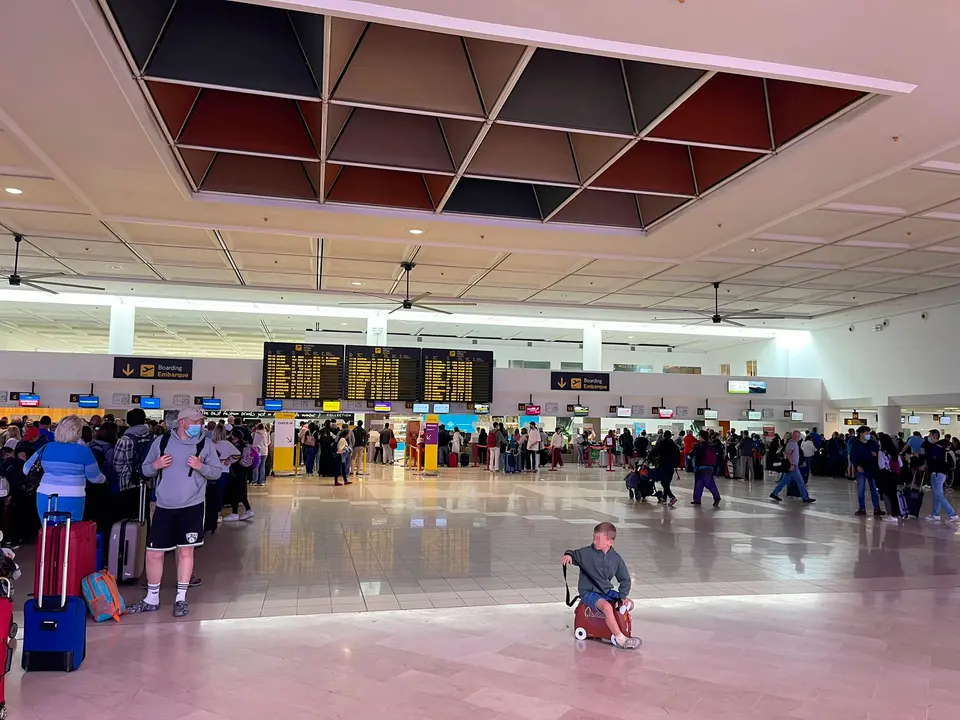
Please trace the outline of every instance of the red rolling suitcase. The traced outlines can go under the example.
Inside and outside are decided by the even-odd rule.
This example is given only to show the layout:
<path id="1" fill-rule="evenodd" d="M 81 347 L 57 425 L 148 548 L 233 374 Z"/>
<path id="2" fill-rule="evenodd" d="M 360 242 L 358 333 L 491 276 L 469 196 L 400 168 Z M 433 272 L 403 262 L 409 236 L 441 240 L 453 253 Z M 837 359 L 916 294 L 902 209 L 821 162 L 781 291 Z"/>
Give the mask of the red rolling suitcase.
<path id="1" fill-rule="evenodd" d="M 68 564 L 66 595 L 82 597 L 81 580 L 96 571 L 96 523 L 88 521 L 70 523 L 69 559 L 64 556 L 64 548 L 67 535 L 67 525 L 51 525 L 45 548 L 47 556 L 42 568 L 46 576 L 43 580 L 44 593 L 48 595 L 60 595 L 62 591 L 63 564 Z M 34 598 L 39 596 L 41 573 L 41 554 L 38 550 L 36 557 L 34 588 Z M 42 540 L 44 529 L 40 529 L 38 536 L 37 548 L 43 547 Z M 51 504 L 56 504 L 56 495 L 51 495 Z"/>
<path id="2" fill-rule="evenodd" d="M 459 465 L 459 454 L 450 452 L 448 459 L 448 466 L 451 468 L 457 468 Z"/>
<path id="3" fill-rule="evenodd" d="M 2 577 L 0 581 L 0 720 L 5 720 L 7 713 L 5 702 L 5 677 L 10 670 L 17 645 L 16 636 L 19 629 L 13 619 L 14 609 L 12 595 L 12 587 L 8 578 Z"/>

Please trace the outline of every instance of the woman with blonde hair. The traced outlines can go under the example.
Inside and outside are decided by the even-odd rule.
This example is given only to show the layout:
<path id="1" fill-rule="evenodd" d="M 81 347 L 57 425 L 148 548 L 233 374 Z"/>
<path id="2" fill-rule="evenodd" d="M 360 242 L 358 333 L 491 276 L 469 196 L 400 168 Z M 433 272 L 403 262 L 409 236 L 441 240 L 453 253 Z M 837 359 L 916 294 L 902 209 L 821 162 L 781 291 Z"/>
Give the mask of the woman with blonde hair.
<path id="1" fill-rule="evenodd" d="M 105 479 L 90 448 L 79 443 L 85 422 L 79 415 L 69 415 L 61 420 L 55 430 L 53 442 L 48 442 L 26 461 L 23 468 L 24 475 L 28 477 L 34 466 L 39 465 L 43 473 L 36 495 L 38 515 L 42 518 L 48 507 L 49 495 L 58 494 L 58 511 L 69 512 L 73 521 L 83 520 L 86 483 L 104 483 Z"/>

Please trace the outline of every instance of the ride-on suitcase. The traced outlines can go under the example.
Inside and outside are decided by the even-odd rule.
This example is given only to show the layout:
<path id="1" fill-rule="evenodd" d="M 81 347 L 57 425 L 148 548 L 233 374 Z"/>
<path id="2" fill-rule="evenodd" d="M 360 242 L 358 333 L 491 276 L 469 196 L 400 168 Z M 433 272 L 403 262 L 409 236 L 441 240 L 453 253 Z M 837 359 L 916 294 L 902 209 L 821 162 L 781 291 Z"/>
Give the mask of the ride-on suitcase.
<path id="1" fill-rule="evenodd" d="M 568 607 L 572 607 L 576 604 L 574 620 L 574 637 L 578 640 L 596 639 L 611 642 L 611 634 L 602 612 L 594 611 L 581 601 L 579 595 L 572 598 L 567 581 L 567 566 L 563 565 L 563 571 L 566 588 L 566 603 Z M 615 601 L 614 605 L 616 612 L 617 623 L 622 633 L 628 637 L 632 637 L 632 619 L 628 608 L 619 601 Z"/>
<path id="2" fill-rule="evenodd" d="M 7 716 L 5 701 L 5 676 L 10 671 L 17 644 L 16 637 L 18 628 L 13 619 L 14 608 L 12 587 L 9 579 L 5 577 L 0 577 L 0 720 L 5 720 Z"/>
<path id="3" fill-rule="evenodd" d="M 448 457 L 448 466 L 451 468 L 457 468 L 459 465 L 459 461 L 458 454 L 451 452 Z"/>
<path id="4" fill-rule="evenodd" d="M 147 533 L 147 527 L 145 519 L 145 485 L 141 483 L 140 492 L 139 518 L 116 521 L 111 528 L 107 557 L 107 569 L 114 577 L 118 583 L 135 582 L 143 575 L 144 570 Z"/>
<path id="5" fill-rule="evenodd" d="M 96 524 L 90 520 L 49 526 L 49 539 L 45 546 L 48 557 L 44 558 L 42 553 L 37 553 L 35 569 L 34 597 L 40 597 L 41 580 L 49 595 L 61 594 L 60 582 L 62 577 L 67 577 L 66 595 L 82 597 L 81 580 L 96 571 Z M 69 517 L 69 513 L 56 511 L 58 496 L 55 494 L 50 496 L 48 511 L 52 518 L 61 517 Z M 38 547 L 43 546 L 42 537 L 47 530 L 45 522 L 38 534 Z M 69 573 L 64 575 L 63 567 L 69 567 Z M 71 536 L 68 543 L 66 537 L 69 532 Z M 40 578 L 45 569 L 46 577 Z M 70 557 L 66 558 L 68 546 Z"/>
<path id="6" fill-rule="evenodd" d="M 85 656 L 86 644 L 86 606 L 82 597 L 68 595 L 67 590 L 73 537 L 71 520 L 68 512 L 44 512 L 40 551 L 40 586 L 38 594 L 28 601 L 24 609 L 24 627 L 22 669 L 26 671 L 60 670 L 70 672 L 79 668 Z M 66 517 L 65 541 L 67 546 L 63 556 L 60 596 L 44 596 L 45 561 L 49 531 L 49 520 L 58 517 Z"/>

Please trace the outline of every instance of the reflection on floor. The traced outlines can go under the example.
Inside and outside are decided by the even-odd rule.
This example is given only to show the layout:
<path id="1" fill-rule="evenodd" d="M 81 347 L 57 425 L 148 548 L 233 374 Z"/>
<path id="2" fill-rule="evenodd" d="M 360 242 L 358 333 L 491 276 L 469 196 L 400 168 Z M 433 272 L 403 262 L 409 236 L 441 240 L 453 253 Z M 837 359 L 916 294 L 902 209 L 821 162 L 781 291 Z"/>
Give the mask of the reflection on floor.
<path id="1" fill-rule="evenodd" d="M 814 478 L 815 506 L 768 501 L 771 484 L 721 481 L 722 508 L 690 507 L 690 478 L 684 477 L 674 509 L 628 501 L 621 476 L 596 470 L 503 476 L 472 469 L 445 470 L 440 478 L 420 478 L 399 468 L 379 468 L 350 488 L 334 488 L 328 480 L 271 479 L 265 491 L 250 496 L 258 516 L 251 522 L 224 526 L 197 555 L 203 586 L 190 591 L 191 615 L 185 621 L 172 619 L 173 571 L 169 564 L 160 612 L 89 628 L 89 655 L 79 674 L 8 676 L 7 693 L 15 718 L 299 718 L 372 717 L 382 712 L 393 718 L 557 719 L 684 717 L 791 718 L 955 718 L 960 700 L 960 662 L 949 613 L 960 596 L 955 528 L 912 521 L 902 526 L 852 516 L 856 503 L 853 483 Z M 611 519 L 621 529 L 616 544 L 634 574 L 635 626 L 645 645 L 632 655 L 595 642 L 575 646 L 558 561 L 565 549 L 589 543 L 593 523 Z M 21 565 L 32 569 L 32 554 L 24 547 Z M 18 581 L 21 604 L 32 579 Z M 143 590 L 128 587 L 126 597 L 139 600 Z"/>

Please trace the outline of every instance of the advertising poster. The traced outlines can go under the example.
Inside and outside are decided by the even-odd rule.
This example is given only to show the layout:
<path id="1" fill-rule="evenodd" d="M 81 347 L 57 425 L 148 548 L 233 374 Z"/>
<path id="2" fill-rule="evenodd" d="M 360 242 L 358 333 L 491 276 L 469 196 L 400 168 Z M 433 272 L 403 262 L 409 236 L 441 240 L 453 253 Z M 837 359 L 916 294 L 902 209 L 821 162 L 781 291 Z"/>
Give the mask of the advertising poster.
<path id="1" fill-rule="evenodd" d="M 437 472 L 438 468 L 438 449 L 439 427 L 439 417 L 436 415 L 426 415 L 424 447 L 424 472 Z"/>

